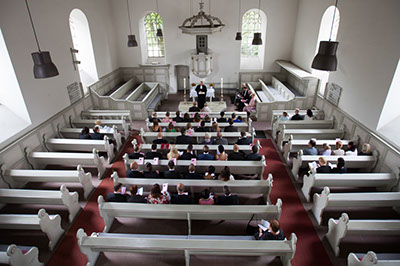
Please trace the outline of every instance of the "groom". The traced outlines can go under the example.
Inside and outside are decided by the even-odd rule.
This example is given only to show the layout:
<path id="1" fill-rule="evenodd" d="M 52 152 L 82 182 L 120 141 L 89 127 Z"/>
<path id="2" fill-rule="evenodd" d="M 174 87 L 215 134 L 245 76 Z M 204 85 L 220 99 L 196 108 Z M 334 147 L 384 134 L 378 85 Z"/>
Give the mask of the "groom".
<path id="1" fill-rule="evenodd" d="M 206 100 L 207 89 L 205 85 L 203 85 L 203 81 L 200 81 L 200 84 L 196 87 L 196 91 L 198 95 L 198 106 L 201 110 L 203 108 Z"/>

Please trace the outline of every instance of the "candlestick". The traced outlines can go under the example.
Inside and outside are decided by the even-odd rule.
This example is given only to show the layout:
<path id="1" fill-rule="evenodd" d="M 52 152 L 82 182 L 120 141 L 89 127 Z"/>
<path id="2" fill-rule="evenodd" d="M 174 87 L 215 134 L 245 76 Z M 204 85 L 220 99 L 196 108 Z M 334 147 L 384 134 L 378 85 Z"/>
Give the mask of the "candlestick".
<path id="1" fill-rule="evenodd" d="M 223 78 L 221 78 L 221 100 L 219 101 L 223 102 Z"/>
<path id="2" fill-rule="evenodd" d="M 186 90 L 186 78 L 183 79 L 184 85 L 184 103 L 186 104 L 187 103 Z"/>

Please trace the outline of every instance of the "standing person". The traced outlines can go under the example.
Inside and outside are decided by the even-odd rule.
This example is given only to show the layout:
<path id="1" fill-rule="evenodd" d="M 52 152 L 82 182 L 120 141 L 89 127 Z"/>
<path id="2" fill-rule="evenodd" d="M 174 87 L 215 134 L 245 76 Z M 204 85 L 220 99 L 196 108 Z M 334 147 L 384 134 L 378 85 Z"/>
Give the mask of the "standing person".
<path id="1" fill-rule="evenodd" d="M 198 106 L 201 110 L 203 108 L 205 103 L 206 99 L 207 88 L 206 87 L 203 83 L 203 81 L 200 81 L 200 84 L 196 87 L 196 91 L 198 95 Z"/>

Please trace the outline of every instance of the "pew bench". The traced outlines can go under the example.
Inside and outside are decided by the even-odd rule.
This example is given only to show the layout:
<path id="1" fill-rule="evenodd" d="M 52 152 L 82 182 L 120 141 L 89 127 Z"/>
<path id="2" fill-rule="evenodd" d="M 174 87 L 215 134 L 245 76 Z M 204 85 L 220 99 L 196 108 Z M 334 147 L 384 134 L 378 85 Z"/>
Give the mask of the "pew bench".
<path id="1" fill-rule="evenodd" d="M 84 198 L 87 199 L 94 188 L 92 181 L 92 177 L 91 172 L 85 173 L 81 165 L 78 165 L 76 171 L 62 170 L 39 170 L 17 169 L 7 169 L 2 172 L 4 179 L 14 188 L 23 187 L 26 183 L 33 182 L 50 182 L 73 183 L 79 183 L 82 185 L 84 192 Z"/>
<path id="2" fill-rule="evenodd" d="M 356 254 L 352 253 L 349 254 L 347 259 L 348 263 L 348 266 L 393 266 L 400 265 L 400 254 L 377 254 L 372 251 L 367 252 L 362 258 Z"/>
<path id="3" fill-rule="evenodd" d="M 211 255 L 238 256 L 279 256 L 284 266 L 290 266 L 295 254 L 297 238 L 293 232 L 288 240 L 256 241 L 250 236 L 214 236 L 198 235 L 194 236 L 172 235 L 153 235 L 127 234 L 93 233 L 88 237 L 82 228 L 77 231 L 78 244 L 82 253 L 86 255 L 88 261 L 88 265 L 95 265 L 100 252 L 148 253 L 185 254 L 185 266 L 190 266 L 190 255 Z"/>
<path id="4" fill-rule="evenodd" d="M 93 165 L 97 167 L 98 173 L 98 178 L 101 179 L 105 173 L 106 169 L 105 164 L 106 164 L 105 160 L 103 156 L 99 157 L 97 149 L 93 149 L 92 153 L 75 153 L 53 152 L 32 152 L 28 153 L 29 162 L 37 168 L 42 167 L 46 165 Z"/>
<path id="5" fill-rule="evenodd" d="M 272 121 L 278 120 L 279 118 L 283 113 L 283 112 L 287 112 L 289 116 L 290 117 L 294 115 L 294 110 L 274 110 L 272 111 L 273 115 L 273 119 Z M 324 117 L 325 115 L 323 110 L 312 109 L 313 115 L 316 119 L 320 120 L 324 119 Z M 307 111 L 306 109 L 301 109 L 299 113 L 299 114 L 303 116 L 306 115 Z"/>
<path id="6" fill-rule="evenodd" d="M 262 156 L 262 161 L 218 161 L 196 160 L 196 173 L 204 173 L 208 171 L 208 167 L 212 164 L 215 168 L 215 172 L 217 173 L 221 172 L 224 167 L 227 166 L 230 168 L 232 174 L 246 175 L 255 174 L 262 178 L 266 164 L 265 156 Z M 168 170 L 168 164 L 169 160 L 165 159 L 159 160 L 159 165 L 154 165 L 152 159 L 145 159 L 143 165 L 139 165 L 139 170 L 144 169 L 146 163 L 153 163 L 153 169 L 164 171 Z M 175 169 L 180 172 L 187 171 L 187 170 L 191 163 L 191 160 L 179 160 L 178 158 Z M 139 159 L 129 159 L 127 152 L 123 157 L 126 170 L 129 170 L 131 163 L 135 161 L 139 163 Z"/>
<path id="7" fill-rule="evenodd" d="M 139 187 L 143 187 L 145 191 L 151 191 L 152 186 L 156 183 L 160 184 L 165 183 L 169 183 L 168 189 L 170 193 L 176 192 L 176 186 L 180 183 L 184 183 L 186 190 L 189 190 L 192 194 L 199 193 L 205 189 L 212 187 L 215 194 L 216 193 L 223 193 L 223 188 L 226 184 L 231 189 L 232 193 L 239 194 L 262 194 L 265 202 L 270 202 L 269 196 L 272 188 L 273 180 L 272 174 L 271 173 L 265 181 L 264 179 L 258 180 L 231 180 L 227 181 L 215 180 L 197 180 L 167 179 L 165 178 L 155 179 L 121 178 L 119 177 L 117 172 L 115 172 L 110 176 L 113 178 L 114 184 L 120 183 L 125 186 L 137 185 Z"/>
<path id="8" fill-rule="evenodd" d="M 39 230 L 45 233 L 49 240 L 49 247 L 52 251 L 64 233 L 64 231 L 61 227 L 61 219 L 60 215 L 48 215 L 44 209 L 40 209 L 37 215 L 31 214 L 0 214 L 0 229 L 25 230 Z"/>
<path id="9" fill-rule="evenodd" d="M 276 139 L 277 133 L 277 132 L 282 130 L 284 127 L 286 130 L 291 129 L 332 129 L 334 126 L 335 119 L 330 119 L 332 120 L 288 120 L 284 121 L 276 120 L 272 125 L 272 133 L 271 133 L 273 138 Z"/>
<path id="10" fill-rule="evenodd" d="M 159 105 L 160 105 L 163 98 L 163 95 L 159 93 L 158 93 L 151 102 L 148 106 L 147 108 L 148 112 L 148 115 L 151 115 L 158 106 Z"/>
<path id="11" fill-rule="evenodd" d="M 391 191 L 392 188 L 396 186 L 399 180 L 398 174 L 390 173 L 348 173 L 334 174 L 336 173 L 319 174 L 315 172 L 315 169 L 311 169 L 313 170 L 309 176 L 305 175 L 303 181 L 302 192 L 306 199 L 310 202 L 310 192 L 313 187 L 370 187 L 385 191 Z"/>
<path id="12" fill-rule="evenodd" d="M 102 109 L 104 110 L 85 110 L 81 112 L 81 118 L 84 119 L 91 119 L 95 120 L 98 119 L 103 120 L 101 119 L 112 120 L 122 120 L 124 119 L 129 121 L 132 126 L 133 122 L 132 116 L 130 110 L 106 110 Z"/>
<path id="13" fill-rule="evenodd" d="M 330 193 L 330 188 L 325 186 L 321 194 L 315 193 L 313 197 L 313 205 L 311 210 L 315 218 L 319 224 L 321 224 L 322 214 L 326 208 L 331 207 L 344 207 L 342 208 L 350 207 L 400 207 L 400 192 L 376 192 L 372 193 L 368 192 L 360 193 Z"/>
<path id="14" fill-rule="evenodd" d="M 100 152 L 107 152 L 108 163 L 111 164 L 115 157 L 114 148 L 114 144 L 110 144 L 108 136 L 104 136 L 104 140 L 79 139 L 70 139 L 52 138 L 45 140 L 45 144 L 50 150 L 48 151 L 72 151 L 87 152 L 91 152 L 95 149 Z"/>
<path id="15" fill-rule="evenodd" d="M 243 120 L 242 119 L 243 122 L 247 121 L 247 113 L 245 112 L 225 112 L 224 118 L 228 119 L 231 118 L 232 114 L 235 113 L 236 117 L 241 116 Z M 220 118 L 220 112 L 198 112 L 202 118 L 203 117 L 206 115 L 209 115 L 210 118 Z M 166 112 L 156 112 L 157 116 L 157 118 L 161 119 L 161 120 L 166 117 Z M 193 118 L 196 112 L 181 112 L 181 117 L 183 117 L 184 113 L 188 113 L 189 114 L 191 118 Z M 175 118 L 176 116 L 177 115 L 173 112 L 170 112 L 170 118 Z"/>
<path id="16" fill-rule="evenodd" d="M 340 220 L 329 219 L 328 228 L 328 233 L 325 235 L 336 256 L 338 256 L 340 252 L 339 247 L 341 241 L 345 236 L 354 235 L 359 235 L 361 236 L 366 235 L 387 236 L 396 235 L 400 236 L 400 220 L 350 220 L 348 215 L 344 212 L 339 219 Z"/>
<path id="17" fill-rule="evenodd" d="M 58 129 L 58 134 L 59 138 L 79 139 L 79 136 L 82 130 L 82 128 L 60 128 L 62 129 Z M 112 128 L 114 129 L 109 130 L 101 129 L 100 132 L 109 138 L 111 138 L 115 139 L 117 146 L 117 150 L 121 150 L 123 142 L 122 141 L 122 137 L 120 131 L 119 133 L 116 127 Z M 90 127 L 90 133 L 93 133 L 93 131 Z"/>
<path id="18" fill-rule="evenodd" d="M 326 159 L 328 163 L 335 164 L 337 163 L 337 159 L 341 157 L 344 158 L 346 167 L 349 168 L 353 168 L 370 170 L 374 168 L 378 161 L 378 153 L 375 149 L 372 156 L 338 156 L 334 155 L 330 156 L 314 155 L 303 155 L 303 150 L 299 150 L 297 158 L 293 158 L 292 173 L 297 180 L 299 179 L 298 173 L 301 167 L 306 167 L 309 163 L 314 162 L 318 162 L 319 157 L 322 157 Z"/>
<path id="19" fill-rule="evenodd" d="M 106 125 L 111 128 L 114 128 L 112 127 L 116 126 L 118 130 L 123 130 L 126 136 L 130 135 L 129 134 L 129 124 L 126 123 L 125 119 L 120 119 L 122 120 L 101 120 L 103 126 Z M 89 119 L 85 119 L 75 118 L 72 122 L 72 124 L 76 127 L 86 127 L 93 128 L 95 125 L 95 120 Z"/>
<path id="20" fill-rule="evenodd" d="M 77 192 L 70 193 L 66 186 L 62 185 L 59 191 L 49 190 L 41 190 L 19 189 L 0 189 L 0 203 L 9 204 L 29 204 L 52 205 L 64 205 L 68 209 L 69 213 L 69 221 L 72 222 L 81 209 L 81 208 L 78 202 L 79 197 Z"/>
<path id="21" fill-rule="evenodd" d="M 41 266 L 44 264 L 39 261 L 39 251 L 37 247 L 19 246 L 13 244 L 9 246 L 5 245 L 0 245 L 0 264 L 5 264 L 13 266 Z"/>

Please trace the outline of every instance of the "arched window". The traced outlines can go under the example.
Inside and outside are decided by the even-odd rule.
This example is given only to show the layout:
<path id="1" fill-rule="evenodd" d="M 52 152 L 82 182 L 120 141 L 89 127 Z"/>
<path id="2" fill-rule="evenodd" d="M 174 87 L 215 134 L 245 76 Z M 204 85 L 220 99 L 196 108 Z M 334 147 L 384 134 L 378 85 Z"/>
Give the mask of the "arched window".
<path id="1" fill-rule="evenodd" d="M 97 81 L 98 81 L 98 75 L 97 70 L 91 37 L 89 25 L 88 21 L 85 15 L 80 9 L 75 9 L 70 13 L 69 22 L 71 33 L 74 49 L 78 50 L 76 54 L 76 60 L 81 62 L 78 65 L 79 75 L 83 86 L 84 94 L 88 94 L 88 86 Z"/>
<path id="2" fill-rule="evenodd" d="M 147 51 L 147 58 L 160 58 L 165 57 L 164 38 L 163 36 L 160 37 L 156 35 L 157 33 L 157 29 L 163 29 L 163 23 L 160 15 L 154 12 L 150 12 L 145 16 L 144 20 Z"/>
<path id="3" fill-rule="evenodd" d="M 331 41 L 336 41 L 339 26 L 340 18 L 339 10 L 334 6 L 330 6 L 325 12 L 321 20 L 320 28 L 318 38 L 316 49 L 316 53 L 318 52 L 319 46 L 320 41 L 328 41 L 332 30 Z M 312 69 L 312 74 L 316 76 L 321 80 L 320 83 L 318 92 L 322 95 L 324 95 L 326 85 L 329 79 L 329 71 L 323 71 Z M 335 20 L 332 28 L 332 22 L 334 14 L 335 13 Z M 336 14 L 335 11 L 336 9 Z"/>
<path id="4" fill-rule="evenodd" d="M 253 9 L 246 12 L 243 17 L 242 22 L 242 30 L 241 53 L 241 69 L 263 69 L 264 60 L 265 42 L 265 36 L 266 32 L 267 20 L 265 13 L 262 11 L 257 9 Z M 263 45 L 252 45 L 254 33 L 261 32 L 263 43 Z"/>

